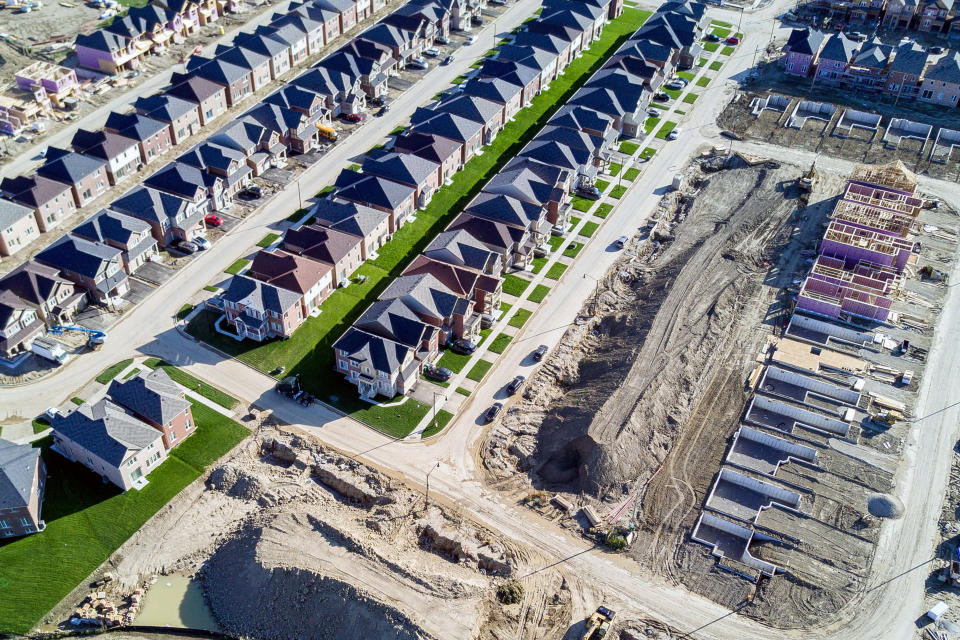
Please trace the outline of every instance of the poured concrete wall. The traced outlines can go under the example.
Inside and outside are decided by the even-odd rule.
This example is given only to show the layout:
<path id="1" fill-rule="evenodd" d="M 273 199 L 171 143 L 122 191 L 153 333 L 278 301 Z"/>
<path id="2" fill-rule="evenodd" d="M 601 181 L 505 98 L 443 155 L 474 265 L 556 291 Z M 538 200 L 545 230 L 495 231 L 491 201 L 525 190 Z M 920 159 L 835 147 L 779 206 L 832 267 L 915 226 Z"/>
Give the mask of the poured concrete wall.
<path id="1" fill-rule="evenodd" d="M 692 540 L 711 547 L 711 554 L 718 558 L 729 557 L 772 578 L 779 569 L 776 565 L 753 557 L 749 552 L 749 546 L 755 535 L 763 539 L 771 539 L 766 536 L 757 534 L 749 528 L 741 526 L 708 513 L 702 513 L 692 535 Z"/>
<path id="2" fill-rule="evenodd" d="M 827 416 L 768 397 L 756 395 L 751 402 L 747 415 L 749 421 L 783 431 L 791 434 L 798 423 L 810 428 L 830 434 L 846 437 L 849 431 L 850 425 L 840 419 Z"/>
<path id="3" fill-rule="evenodd" d="M 708 497 L 706 504 L 711 509 L 742 520 L 755 521 L 760 512 L 775 504 L 793 510 L 798 510 L 801 498 L 800 494 L 769 483 L 758 480 L 724 467 L 720 473 Z"/>
<path id="4" fill-rule="evenodd" d="M 857 407 L 861 396 L 859 392 L 853 389 L 841 388 L 822 380 L 814 378 L 774 366 L 769 366 L 759 384 L 759 388 L 765 390 L 765 385 L 781 382 L 791 385 L 853 407 Z"/>
<path id="5" fill-rule="evenodd" d="M 881 116 L 877 114 L 873 114 L 852 109 L 846 109 L 843 114 L 836 128 L 838 129 L 845 128 L 848 132 L 853 128 L 859 128 L 876 132 L 880 127 Z"/>
<path id="6" fill-rule="evenodd" d="M 831 339 L 846 343 L 859 347 L 872 342 L 871 337 L 867 334 L 837 324 L 800 314 L 794 314 L 786 330 L 786 335 L 797 335 L 796 331 L 791 332 L 791 329 L 805 330 L 825 334 Z"/>

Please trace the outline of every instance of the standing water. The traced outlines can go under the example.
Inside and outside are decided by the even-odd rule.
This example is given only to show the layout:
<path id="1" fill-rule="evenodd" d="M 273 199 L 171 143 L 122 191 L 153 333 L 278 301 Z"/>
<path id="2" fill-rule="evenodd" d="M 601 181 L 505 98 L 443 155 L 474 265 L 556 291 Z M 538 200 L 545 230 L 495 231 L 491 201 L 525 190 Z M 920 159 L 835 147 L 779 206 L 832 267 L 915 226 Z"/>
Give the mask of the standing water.
<path id="1" fill-rule="evenodd" d="M 150 587 L 146 594 L 143 607 L 133 624 L 148 626 L 163 626 L 211 630 L 216 631 L 220 629 L 207 606 L 199 583 L 188 576 L 180 574 L 171 574 L 166 576 L 160 576 L 157 582 Z"/>

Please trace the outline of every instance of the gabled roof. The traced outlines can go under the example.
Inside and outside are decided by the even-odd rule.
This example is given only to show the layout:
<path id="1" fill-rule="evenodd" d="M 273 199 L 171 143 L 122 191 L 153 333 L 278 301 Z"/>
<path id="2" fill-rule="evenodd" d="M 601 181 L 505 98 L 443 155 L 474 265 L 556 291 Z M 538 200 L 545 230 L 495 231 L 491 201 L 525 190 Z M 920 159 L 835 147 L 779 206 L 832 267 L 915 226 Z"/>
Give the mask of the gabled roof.
<path id="1" fill-rule="evenodd" d="M 412 197 L 415 191 L 414 187 L 399 183 L 376 176 L 369 176 L 344 169 L 338 177 L 336 184 L 338 188 L 336 192 L 337 197 L 375 207 L 381 207 L 388 210 L 394 210 Z"/>
<path id="2" fill-rule="evenodd" d="M 113 401 L 138 415 L 159 425 L 168 425 L 174 419 L 190 409 L 190 402 L 184 398 L 184 393 L 161 367 L 149 372 L 145 372 L 123 381 L 112 380 L 107 393 Z"/>
<path id="3" fill-rule="evenodd" d="M 604 139 L 573 129 L 548 125 L 541 130 L 536 139 L 538 141 L 556 141 L 570 148 L 585 163 L 589 162 L 590 155 L 595 154 L 604 144 Z"/>
<path id="4" fill-rule="evenodd" d="M 207 79 L 217 84 L 227 86 L 250 74 L 250 70 L 244 66 L 237 65 L 219 57 L 211 59 L 205 58 L 198 55 L 192 55 L 187 68 L 195 77 Z"/>
<path id="5" fill-rule="evenodd" d="M 355 3 L 351 0 L 314 0 L 314 5 L 334 10 L 340 13 L 348 12 L 355 9 Z"/>
<path id="6" fill-rule="evenodd" d="M 543 204 L 537 204 L 511 197 L 502 193 L 496 193 L 480 192 L 464 210 L 475 216 L 497 221 L 523 228 L 539 223 L 544 213 Z"/>
<path id="7" fill-rule="evenodd" d="M 98 456 L 110 464 L 118 466 L 130 456 L 142 450 L 162 437 L 161 432 L 128 414 L 120 407 L 105 397 L 95 404 L 84 403 L 71 413 L 65 416 L 57 416 L 53 421 L 53 430 Z"/>
<path id="8" fill-rule="evenodd" d="M 579 170 L 587 161 L 583 153 L 579 154 L 569 147 L 556 141 L 536 139 L 521 151 L 520 157 L 532 158 L 547 163 L 573 170 Z M 583 160 L 577 159 L 584 156 Z"/>
<path id="9" fill-rule="evenodd" d="M 499 60 L 511 60 L 530 67 L 542 72 L 557 60 L 557 54 L 548 52 L 530 46 L 511 44 L 499 48 L 496 58 Z"/>
<path id="10" fill-rule="evenodd" d="M 261 249 L 254 257 L 247 275 L 253 278 L 302 295 L 309 291 L 320 282 L 323 277 L 331 271 L 332 267 L 328 264 L 299 256 L 281 249 L 271 250 Z"/>
<path id="11" fill-rule="evenodd" d="M 247 70 L 252 71 L 269 61 L 270 57 L 261 52 L 237 46 L 229 46 L 220 44 L 216 47 L 215 54 L 216 59 Z"/>
<path id="12" fill-rule="evenodd" d="M 293 24 L 285 23 L 281 24 L 260 25 L 254 32 L 260 34 L 284 43 L 292 47 L 298 43 L 306 39 L 306 33 L 302 31 Z"/>
<path id="13" fill-rule="evenodd" d="M 37 255 L 35 260 L 66 271 L 71 271 L 94 279 L 101 271 L 106 263 L 119 261 L 121 250 L 99 242 L 94 242 L 72 235 L 64 235 Z"/>
<path id="14" fill-rule="evenodd" d="M 389 24 L 379 23 L 369 28 L 357 38 L 388 45 L 401 51 L 406 50 L 410 46 L 413 36 L 408 32 Z"/>
<path id="15" fill-rule="evenodd" d="M 234 38 L 234 44 L 239 47 L 263 54 L 271 58 L 289 50 L 289 45 L 264 33 L 244 33 L 240 34 Z"/>
<path id="16" fill-rule="evenodd" d="M 4 178 L 0 184 L 0 190 L 4 193 L 6 198 L 35 209 L 65 193 L 69 193 L 70 187 L 61 182 L 50 179 L 39 175 L 19 176 L 15 178 Z"/>
<path id="17" fill-rule="evenodd" d="M 380 296 L 379 300 L 399 299 L 421 318 L 425 316 L 437 319 L 441 322 L 452 316 L 458 307 L 459 296 L 457 295 L 431 274 L 403 275 L 393 280 Z"/>
<path id="18" fill-rule="evenodd" d="M 446 262 L 434 260 L 424 255 L 418 255 L 404 271 L 404 275 L 416 275 L 428 273 L 436 278 L 456 294 L 465 298 L 472 298 L 476 287 L 481 279 L 485 280 L 494 278 L 483 275 L 477 271 L 470 269 L 453 265 Z M 490 290 L 488 286 L 482 290 Z"/>
<path id="19" fill-rule="evenodd" d="M 656 23 L 647 22 L 635 35 L 633 40 L 640 41 L 647 41 L 652 42 L 678 50 L 682 49 L 686 43 L 675 33 L 670 25 L 662 22 Z"/>
<path id="20" fill-rule="evenodd" d="M 693 2 L 689 0 L 671 0 L 661 5 L 657 10 L 661 12 L 671 12 L 684 14 L 698 21 L 703 18 L 707 10 L 707 5 L 702 2 Z"/>
<path id="21" fill-rule="evenodd" d="M 590 28 L 595 20 L 585 16 L 569 8 L 563 8 L 564 9 L 550 10 L 545 9 L 536 22 L 551 25 L 558 25 L 585 31 Z M 567 7 L 571 5 L 563 5 Z"/>
<path id="22" fill-rule="evenodd" d="M 184 115 L 192 111 L 197 112 L 198 107 L 196 103 L 172 95 L 158 94 L 144 98 L 138 98 L 134 103 L 134 108 L 139 112 L 152 118 L 167 122 L 173 122 Z"/>
<path id="23" fill-rule="evenodd" d="M 621 50 L 625 50 L 629 52 L 635 51 L 641 54 L 645 60 L 665 63 L 671 60 L 674 54 L 678 49 L 671 45 L 642 38 L 628 41 Z"/>
<path id="24" fill-rule="evenodd" d="M 524 87 L 539 76 L 540 72 L 532 67 L 513 61 L 487 58 L 480 69 L 479 74 L 480 77 L 496 77 L 518 85 Z"/>
<path id="25" fill-rule="evenodd" d="M 891 55 L 892 47 L 884 44 L 875 37 L 873 40 L 864 44 L 860 51 L 855 57 L 854 64 L 859 67 L 863 67 L 875 69 L 885 69 L 889 60 Z"/>
<path id="26" fill-rule="evenodd" d="M 288 8 L 288 11 L 307 16 L 314 20 L 324 23 L 339 18 L 339 12 L 327 7 L 323 7 L 313 3 L 309 4 L 299 3 L 291 3 Z"/>
<path id="27" fill-rule="evenodd" d="M 457 94 L 441 101 L 433 111 L 440 113 L 448 113 L 486 125 L 496 116 L 502 112 L 503 107 L 500 103 L 477 96 L 461 94 Z"/>
<path id="28" fill-rule="evenodd" d="M 359 76 L 353 77 L 338 69 L 331 69 L 324 67 L 315 67 L 290 81 L 291 84 L 326 95 L 333 95 L 339 92 L 346 93 L 352 92 L 359 81 Z"/>
<path id="29" fill-rule="evenodd" d="M 286 14 L 274 13 L 271 19 L 271 26 L 279 28 L 280 27 L 290 26 L 305 34 L 309 34 L 322 27 L 324 21 L 315 20 L 308 16 L 300 13 L 288 13 Z"/>
<path id="30" fill-rule="evenodd" d="M 552 34 L 544 33 L 535 33 L 527 31 L 521 31 L 513 41 L 513 45 L 533 47 L 553 54 L 557 54 L 569 48 L 569 43 Z"/>
<path id="31" fill-rule="evenodd" d="M 111 112 L 106 121 L 104 128 L 115 132 L 124 137 L 143 142 L 165 129 L 169 129 L 169 124 L 137 113 L 123 114 Z"/>
<path id="32" fill-rule="evenodd" d="M 180 98 L 198 104 L 219 93 L 225 93 L 224 87 L 210 80 L 191 74 L 174 73 L 171 78 L 171 82 L 172 86 L 164 91 L 169 95 Z"/>
<path id="33" fill-rule="evenodd" d="M 284 236 L 282 246 L 284 250 L 333 265 L 338 263 L 361 243 L 361 239 L 353 235 L 340 231 L 315 225 L 304 225 L 297 229 L 289 229 Z"/>
<path id="34" fill-rule="evenodd" d="M 241 117 L 229 123 L 209 137 L 208 141 L 246 153 L 250 150 L 270 140 L 270 130 L 254 120 Z"/>
<path id="35" fill-rule="evenodd" d="M 222 180 L 221 178 L 179 162 L 171 162 L 144 180 L 145 185 L 193 200 L 197 197 L 198 192 L 206 192 L 207 188 Z"/>
<path id="36" fill-rule="evenodd" d="M 437 235 L 424 251 L 423 255 L 429 258 L 457 266 L 467 267 L 480 271 L 487 271 L 493 269 L 494 264 L 499 261 L 499 257 L 466 231 L 462 230 L 447 230 Z"/>
<path id="37" fill-rule="evenodd" d="M 0 330 L 7 329 L 7 335 L 0 335 L 0 344 L 3 348 L 7 348 L 11 339 L 21 334 L 22 329 L 12 332 L 9 328 L 12 323 L 18 321 L 24 313 L 31 311 L 31 307 L 24 301 L 11 292 L 6 290 L 0 290 Z M 37 327 L 42 324 L 33 314 L 34 320 L 32 324 Z"/>
<path id="38" fill-rule="evenodd" d="M 306 122 L 306 116 L 301 112 L 271 103 L 261 102 L 245 112 L 241 118 L 246 121 L 252 120 L 272 131 L 281 135 L 291 132 L 298 132 Z"/>
<path id="39" fill-rule="evenodd" d="M 207 141 L 197 145 L 177 158 L 177 162 L 200 169 L 214 168 L 230 174 L 239 168 L 246 166 L 244 152 Z"/>
<path id="40" fill-rule="evenodd" d="M 612 116 L 597 111 L 581 105 L 571 104 L 560 109 L 548 123 L 549 125 L 574 129 L 580 131 L 591 131 L 603 132 L 613 127 L 614 120 Z"/>
<path id="41" fill-rule="evenodd" d="M 88 176 L 101 170 L 106 164 L 105 160 L 87 155 L 48 146 L 45 162 L 35 171 L 38 175 L 67 184 L 76 184 Z"/>
<path id="42" fill-rule="evenodd" d="M 264 103 L 274 104 L 292 109 L 301 109 L 308 112 L 316 108 L 324 106 L 324 101 L 323 97 L 316 93 L 307 89 L 292 85 L 285 85 L 264 98 Z"/>
<path id="43" fill-rule="evenodd" d="M 568 105 L 579 106 L 614 117 L 620 118 L 632 111 L 621 103 L 615 90 L 607 87 L 585 87 L 580 90 L 568 101 Z"/>
<path id="44" fill-rule="evenodd" d="M 105 243 L 110 240 L 126 245 L 134 238 L 150 230 L 150 226 L 144 221 L 106 209 L 101 209 L 100 211 L 73 229 L 73 234 L 91 241 Z M 151 243 L 153 237 L 147 236 Z"/>
<path id="45" fill-rule="evenodd" d="M 270 311 L 281 315 L 300 302 L 302 295 L 286 289 L 242 275 L 235 275 L 231 279 L 226 291 L 221 295 L 223 300 L 244 305 L 255 309 L 263 314 Z"/>
<path id="46" fill-rule="evenodd" d="M 33 209 L 9 200 L 4 199 L 0 199 L 0 231 L 7 229 L 10 226 L 28 217 L 33 217 Z"/>
<path id="47" fill-rule="evenodd" d="M 165 223 L 167 218 L 175 218 L 180 215 L 185 214 L 191 205 L 189 201 L 174 195 L 145 186 L 137 186 L 113 202 L 110 207 L 114 210 L 129 216 L 150 222 Z"/>
<path id="48" fill-rule="evenodd" d="M 822 32 L 818 30 L 806 28 L 800 29 L 793 29 L 783 50 L 790 52 L 812 56 L 814 56 L 819 52 L 827 36 Z"/>
<path id="49" fill-rule="evenodd" d="M 857 51 L 857 43 L 850 39 L 843 32 L 838 32 L 831 35 L 827 40 L 821 52 L 820 57 L 821 60 L 826 60 L 846 62 L 850 62 Z"/>
<path id="50" fill-rule="evenodd" d="M 391 375 L 397 373 L 406 360 L 413 354 L 413 349 L 394 341 L 362 331 L 354 327 L 350 327 L 334 344 L 334 349 L 344 352 L 347 357 L 356 362 L 370 366 L 374 369 Z"/>
<path id="51" fill-rule="evenodd" d="M 408 185 L 420 186 L 432 175 L 436 175 L 441 164 L 415 155 L 390 152 L 376 157 L 368 156 L 364 161 L 362 168 L 364 174 L 383 178 Z"/>
<path id="52" fill-rule="evenodd" d="M 410 153 L 437 163 L 443 163 L 462 148 L 462 143 L 437 135 L 414 131 L 396 137 L 394 149 L 406 153 Z"/>
<path id="53" fill-rule="evenodd" d="M 475 96 L 503 104 L 505 104 L 522 92 L 522 86 L 497 78 L 490 77 L 484 78 L 475 77 L 461 86 L 463 86 L 462 94 Z"/>
<path id="54" fill-rule="evenodd" d="M 921 76 L 928 62 L 929 56 L 926 50 L 915 42 L 911 41 L 902 44 L 896 48 L 894 58 L 889 67 L 889 72 L 897 72 Z"/>
<path id="55" fill-rule="evenodd" d="M 562 188 L 557 187 L 558 183 L 566 182 L 569 175 L 567 171 L 553 165 L 548 165 L 529 158 L 517 157 L 484 186 L 484 192 L 504 195 L 533 204 L 539 204 L 553 201 L 560 202 L 565 194 Z"/>
<path id="56" fill-rule="evenodd" d="M 484 124 L 450 113 L 440 112 L 433 117 L 414 126 L 412 131 L 438 135 L 458 142 L 465 143 L 483 131 Z"/>
<path id="57" fill-rule="evenodd" d="M 315 224 L 333 229 L 359 237 L 366 238 L 390 218 L 388 213 L 354 202 L 323 198 L 317 201 L 310 212 L 315 220 Z"/>
<path id="58" fill-rule="evenodd" d="M 127 39 L 120 35 L 102 29 L 98 29 L 89 34 L 80 34 L 75 37 L 75 45 L 78 47 L 84 47 L 103 52 L 115 53 L 126 48 L 127 44 Z"/>
<path id="59" fill-rule="evenodd" d="M 464 212 L 452 223 L 448 230 L 463 230 L 488 248 L 501 254 L 505 254 L 524 238 L 526 231 L 522 229 L 499 222 L 477 217 Z"/>
<path id="60" fill-rule="evenodd" d="M 0 290 L 9 291 L 27 303 L 39 306 L 50 302 L 59 286 L 74 286 L 71 282 L 61 277 L 58 269 L 32 261 L 27 261 L 16 268 L 0 280 Z"/>
<path id="61" fill-rule="evenodd" d="M 658 13 L 653 14 L 649 20 L 644 24 L 644 30 L 661 26 L 668 27 L 683 46 L 690 46 L 696 43 L 698 39 L 698 26 L 697 21 L 681 14 L 666 12 L 668 13 Z"/>
<path id="62" fill-rule="evenodd" d="M 960 52 L 953 52 L 953 55 L 947 54 L 940 58 L 935 64 L 928 68 L 924 76 L 926 80 L 931 80 L 955 84 L 960 84 Z"/>
<path id="63" fill-rule="evenodd" d="M 435 328 L 423 322 L 412 310 L 397 299 L 375 301 L 360 317 L 353 325 L 356 329 L 400 343 L 417 350 L 422 343 L 433 335 Z"/>
<path id="64" fill-rule="evenodd" d="M 41 448 L 27 444 L 17 444 L 8 440 L 0 439 L 0 510 L 22 508 L 30 505 L 34 488 L 34 479 L 38 473 L 38 468 L 41 464 L 40 459 Z M 41 474 L 40 481 L 45 481 Z"/>
<path id="65" fill-rule="evenodd" d="M 76 152 L 84 154 L 105 160 L 111 160 L 137 145 L 136 141 L 130 138 L 104 130 L 90 131 L 80 128 L 75 134 L 72 140 L 71 145 Z"/>

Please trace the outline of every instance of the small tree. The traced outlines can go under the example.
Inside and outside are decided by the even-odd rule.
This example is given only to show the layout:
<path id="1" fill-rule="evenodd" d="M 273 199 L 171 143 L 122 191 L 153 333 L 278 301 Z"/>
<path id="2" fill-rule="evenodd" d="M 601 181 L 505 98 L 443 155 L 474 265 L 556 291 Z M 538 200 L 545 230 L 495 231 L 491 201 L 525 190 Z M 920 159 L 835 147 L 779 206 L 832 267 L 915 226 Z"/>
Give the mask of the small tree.
<path id="1" fill-rule="evenodd" d="M 503 605 L 520 603 L 523 597 L 523 586 L 519 583 L 515 581 L 511 581 L 500 586 L 497 590 L 497 598 Z"/>
<path id="2" fill-rule="evenodd" d="M 606 537 L 606 543 L 608 547 L 615 551 L 621 551 L 625 549 L 628 544 L 626 539 L 619 530 L 611 528 Z"/>

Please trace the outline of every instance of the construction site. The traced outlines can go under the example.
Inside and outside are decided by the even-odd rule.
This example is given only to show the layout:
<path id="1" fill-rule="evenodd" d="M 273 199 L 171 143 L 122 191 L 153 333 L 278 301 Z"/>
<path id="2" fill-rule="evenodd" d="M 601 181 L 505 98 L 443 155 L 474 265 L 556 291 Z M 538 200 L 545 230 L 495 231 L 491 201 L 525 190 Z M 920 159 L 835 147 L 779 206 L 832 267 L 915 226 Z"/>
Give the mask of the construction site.
<path id="1" fill-rule="evenodd" d="M 544 516 L 601 543 L 623 538 L 638 566 L 774 628 L 810 628 L 836 620 L 867 585 L 884 519 L 901 517 L 904 508 L 895 496 L 898 463 L 957 244 L 957 213 L 917 189 L 917 177 L 900 163 L 879 167 L 859 166 L 851 177 L 713 149 L 686 168 L 680 188 L 664 195 L 650 222 L 631 240 L 625 253 L 603 279 L 549 359 L 529 381 L 521 399 L 490 432 L 480 452 L 491 484 Z"/>

